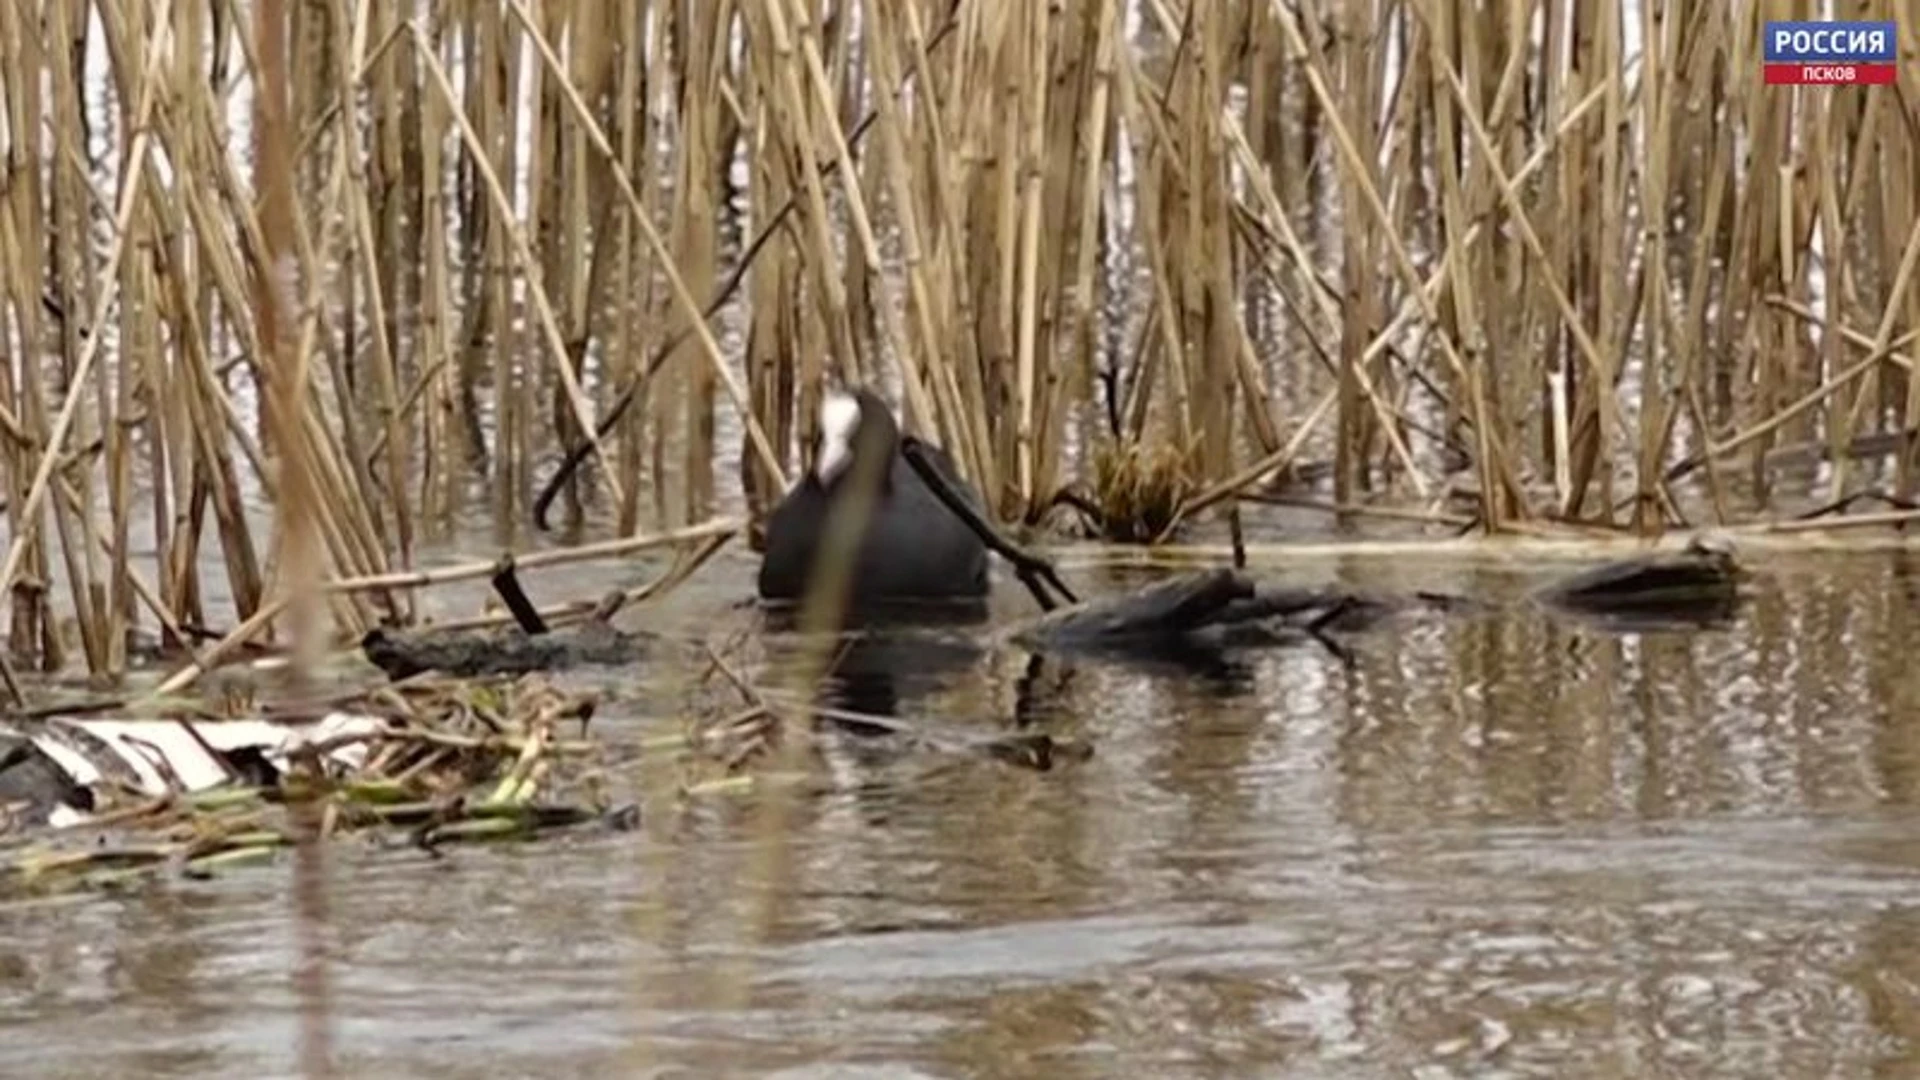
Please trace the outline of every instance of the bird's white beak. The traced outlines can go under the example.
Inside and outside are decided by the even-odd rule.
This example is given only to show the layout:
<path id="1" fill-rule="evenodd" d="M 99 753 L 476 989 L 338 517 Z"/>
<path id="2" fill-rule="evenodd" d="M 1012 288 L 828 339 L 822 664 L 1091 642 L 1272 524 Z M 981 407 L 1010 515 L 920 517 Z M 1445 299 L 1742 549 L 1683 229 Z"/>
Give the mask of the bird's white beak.
<path id="1" fill-rule="evenodd" d="M 831 482 L 851 464 L 853 439 L 860 417 L 860 404 L 852 395 L 830 390 L 823 397 L 820 412 L 821 446 L 813 468 L 816 478 L 823 485 Z"/>

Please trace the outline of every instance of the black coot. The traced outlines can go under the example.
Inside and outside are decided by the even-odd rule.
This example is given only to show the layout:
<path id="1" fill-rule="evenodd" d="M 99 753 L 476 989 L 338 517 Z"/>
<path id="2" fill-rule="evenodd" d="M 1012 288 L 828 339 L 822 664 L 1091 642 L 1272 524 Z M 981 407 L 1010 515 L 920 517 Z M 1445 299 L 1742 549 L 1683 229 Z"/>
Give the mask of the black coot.
<path id="1" fill-rule="evenodd" d="M 849 391 L 829 390 L 822 403 L 820 447 L 813 467 L 776 506 L 768 521 L 765 550 L 758 580 L 758 593 L 765 600 L 798 601 L 805 593 L 831 509 L 851 492 L 853 478 L 875 472 L 852 467 L 872 454 L 882 456 L 885 464 L 852 575 L 850 601 L 855 607 L 894 602 L 980 600 L 988 594 L 987 550 L 977 535 L 945 506 L 901 453 L 899 429 L 885 402 L 869 388 L 857 387 Z M 982 500 L 960 477 L 949 455 L 928 443 L 929 458 L 954 489 L 979 510 Z"/>

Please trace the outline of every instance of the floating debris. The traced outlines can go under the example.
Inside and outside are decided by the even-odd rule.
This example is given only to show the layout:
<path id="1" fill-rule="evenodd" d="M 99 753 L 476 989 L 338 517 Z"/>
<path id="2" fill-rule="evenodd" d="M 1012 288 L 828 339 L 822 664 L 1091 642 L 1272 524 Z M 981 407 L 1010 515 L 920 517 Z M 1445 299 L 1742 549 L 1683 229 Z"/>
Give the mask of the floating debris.
<path id="1" fill-rule="evenodd" d="M 226 721 L 57 717 L 40 724 L 33 733 L 0 727 L 0 740 L 13 740 L 16 749 L 0 761 L 0 795 L 27 824 L 82 824 L 92 807 L 94 789 L 109 784 L 136 795 L 152 798 L 205 791 L 234 781 L 256 786 L 272 785 L 289 769 L 292 756 L 315 745 L 325 746 L 328 762 L 346 770 L 363 766 L 366 741 L 377 736 L 385 725 L 379 718 L 332 712 L 315 722 L 291 725 L 255 720 Z"/>
<path id="2" fill-rule="evenodd" d="M 1178 637 L 1219 621 L 1235 601 L 1252 600 L 1257 592 L 1251 580 L 1236 571 L 1223 568 L 1177 576 L 1126 594 L 1102 598 L 1050 612 L 1015 634 L 1015 641 L 1033 648 L 1057 649 L 1146 638 Z"/>
<path id="3" fill-rule="evenodd" d="M 1013 641 L 1037 651 L 1151 657 L 1169 649 L 1259 648 L 1299 642 L 1317 642 L 1344 662 L 1352 662 L 1349 650 L 1329 635 L 1335 632 L 1356 632 L 1374 627 L 1390 614 L 1418 607 L 1453 608 L 1463 603 L 1456 598 L 1423 593 L 1408 597 L 1382 596 L 1333 588 L 1310 589 L 1260 586 L 1238 570 L 1219 568 L 1172 577 L 1130 592 L 1052 611 L 1014 632 Z"/>
<path id="4" fill-rule="evenodd" d="M 192 876 L 263 858 L 303 837 L 379 828 L 403 831 L 406 840 L 430 850 L 443 842 L 517 837 L 596 822 L 623 829 L 635 823 L 632 809 L 608 807 L 593 781 L 605 748 L 583 736 L 596 705 L 593 697 L 562 693 L 534 676 L 514 682 L 423 683 L 385 687 L 317 711 L 282 707 L 302 718 L 237 720 L 59 717 L 0 728 L 0 837 L 0 892 L 118 883 L 168 869 Z"/>
<path id="5" fill-rule="evenodd" d="M 1539 590 L 1535 597 L 1550 608 L 1626 627 L 1693 627 L 1719 625 L 1733 617 L 1740 601 L 1740 583 L 1748 576 L 1737 560 L 1731 544 L 1722 536 L 1699 536 L 1678 552 L 1657 552 L 1614 561 L 1576 573 Z"/>
<path id="6" fill-rule="evenodd" d="M 611 620 L 628 598 L 619 590 L 605 595 L 581 624 L 556 629 L 550 627 L 525 593 L 517 578 L 515 559 L 509 553 L 496 562 L 489 581 L 515 620 L 515 625 L 476 630 L 371 628 L 361 639 L 361 652 L 395 681 L 433 670 L 454 676 L 515 675 L 592 664 L 619 665 L 641 658 L 648 642 L 642 635 L 618 629 Z"/>
<path id="7" fill-rule="evenodd" d="M 473 631 L 428 629 L 404 630 L 375 627 L 365 633 L 360 646 L 367 659 L 396 681 L 432 670 L 459 677 L 521 674 L 587 665 L 624 665 L 643 658 L 648 641 L 602 621 L 592 621 L 531 635 L 515 626 Z"/>
<path id="8" fill-rule="evenodd" d="M 17 732 L 0 732 L 0 808 L 5 808 L 5 816 L 0 821 L 0 831 L 11 831 L 24 825 L 32 826 L 67 823 L 93 811 L 95 803 L 91 789 L 75 780 L 71 772 L 37 742 Z"/>

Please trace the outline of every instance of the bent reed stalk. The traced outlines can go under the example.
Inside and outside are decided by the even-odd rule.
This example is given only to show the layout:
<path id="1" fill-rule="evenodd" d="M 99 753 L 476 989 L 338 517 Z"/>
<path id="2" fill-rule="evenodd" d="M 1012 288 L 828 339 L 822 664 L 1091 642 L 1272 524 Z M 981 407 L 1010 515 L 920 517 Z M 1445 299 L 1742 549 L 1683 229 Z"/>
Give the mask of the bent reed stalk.
<path id="1" fill-rule="evenodd" d="M 1760 525 L 1865 489 L 1914 498 L 1920 406 L 1911 342 L 1920 322 L 1920 187 L 1920 119 L 1912 65 L 1889 87 L 1764 87 L 1759 66 L 1762 19 L 1816 16 L 1812 2 L 1616 6 L 1533 0 L 1462 10 L 1425 0 L 1297 6 L 1268 0 L 1086 0 L 1030 5 L 918 0 L 424 5 L 322 0 L 289 6 L 284 135 L 255 129 L 256 7 L 230 0 L 57 0 L 0 4 L 0 140 L 9 178 L 0 193 L 0 463 L 4 463 L 9 659 L 27 667 L 125 671 L 128 633 L 146 624 L 182 648 L 220 626 L 287 639 L 278 599 L 304 569 L 337 636 L 415 614 L 416 560 L 483 514 L 501 547 L 531 547 L 528 505 L 565 451 L 598 440 L 561 502 L 570 544 L 655 534 L 697 549 L 705 523 L 759 518 L 797 471 L 827 371 L 886 385 L 913 433 L 942 442 L 1000 520 L 1040 524 L 1065 491 L 1093 503 L 1106 535 L 1154 541 L 1308 477 L 1320 505 L 1528 534 L 1552 527 L 1649 533 L 1706 522 Z M 262 535 L 287 497 L 311 507 L 292 555 Z M 1781 461 L 1829 461 L 1812 479 Z M 598 432 L 623 395 L 636 405 Z"/>

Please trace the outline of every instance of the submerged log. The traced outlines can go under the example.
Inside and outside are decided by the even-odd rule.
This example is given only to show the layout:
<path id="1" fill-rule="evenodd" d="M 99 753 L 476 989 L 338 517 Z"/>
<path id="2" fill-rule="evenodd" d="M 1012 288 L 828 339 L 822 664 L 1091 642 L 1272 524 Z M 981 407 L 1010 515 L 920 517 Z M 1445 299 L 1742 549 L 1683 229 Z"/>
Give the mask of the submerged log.
<path id="1" fill-rule="evenodd" d="M 1013 639 L 1020 644 L 1041 649 L 1179 637 L 1216 622 L 1235 601 L 1253 600 L 1257 592 L 1251 580 L 1234 570 L 1223 568 L 1169 578 L 1128 594 L 1101 598 L 1048 613 L 1015 632 Z"/>
<path id="2" fill-rule="evenodd" d="M 1045 615 L 1012 634 L 1014 642 L 1039 651 L 1149 651 L 1173 647 L 1260 647 L 1314 639 L 1346 660 L 1346 652 L 1327 637 L 1327 632 L 1356 632 L 1373 627 L 1390 614 L 1416 606 L 1453 606 L 1454 599 L 1419 594 L 1412 598 L 1389 597 L 1332 588 L 1259 587 L 1240 571 L 1221 568 L 1173 577 L 1126 594 L 1094 600 Z"/>
<path id="3" fill-rule="evenodd" d="M 464 679 L 486 675 L 516 675 L 584 665 L 621 665 L 639 659 L 646 649 L 644 636 L 615 628 L 610 621 L 626 600 L 623 593 L 617 590 L 605 596 L 587 620 L 576 626 L 551 629 L 518 583 L 512 556 L 501 558 L 490 582 L 516 620 L 516 626 L 470 631 L 432 629 L 410 630 L 374 626 L 361 638 L 362 653 L 394 681 L 432 670 Z"/>
<path id="4" fill-rule="evenodd" d="M 1746 576 L 1729 544 L 1720 538 L 1696 537 L 1682 551 L 1634 556 L 1581 571 L 1541 588 L 1535 595 L 1544 605 L 1566 612 L 1641 625 L 1718 623 L 1732 617 L 1740 600 L 1740 583 Z"/>
<path id="5" fill-rule="evenodd" d="M 1231 602 L 1215 621 L 1224 626 L 1278 626 L 1327 632 L 1357 633 L 1371 629 L 1395 613 L 1421 607 L 1452 609 L 1472 604 L 1467 600 L 1423 591 L 1409 596 L 1386 595 L 1334 588 L 1264 587 L 1258 587 L 1254 596 Z"/>
<path id="6" fill-rule="evenodd" d="M 599 619 L 532 635 L 515 626 L 479 631 L 405 630 L 376 627 L 366 632 L 360 644 L 365 657 L 395 681 L 430 670 L 464 678 L 495 674 L 518 674 L 587 665 L 622 665 L 641 659 L 645 651 L 646 639 Z"/>

